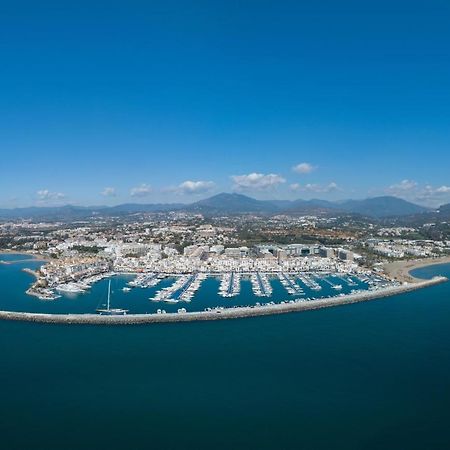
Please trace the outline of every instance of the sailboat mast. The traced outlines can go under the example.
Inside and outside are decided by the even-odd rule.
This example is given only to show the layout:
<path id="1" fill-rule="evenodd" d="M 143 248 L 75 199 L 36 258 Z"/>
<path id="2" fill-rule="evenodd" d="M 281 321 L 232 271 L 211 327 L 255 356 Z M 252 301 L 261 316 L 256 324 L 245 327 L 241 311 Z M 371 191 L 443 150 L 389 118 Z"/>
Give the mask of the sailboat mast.
<path id="1" fill-rule="evenodd" d="M 107 307 L 108 312 L 110 308 L 110 294 L 111 284 L 111 280 L 109 280 L 108 289 Z"/>

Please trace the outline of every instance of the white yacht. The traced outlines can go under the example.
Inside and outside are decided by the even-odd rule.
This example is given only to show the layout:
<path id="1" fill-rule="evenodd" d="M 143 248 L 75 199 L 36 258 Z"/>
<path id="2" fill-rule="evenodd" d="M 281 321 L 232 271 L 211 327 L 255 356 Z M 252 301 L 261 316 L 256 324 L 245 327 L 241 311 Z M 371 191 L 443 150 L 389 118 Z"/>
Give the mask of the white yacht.
<path id="1" fill-rule="evenodd" d="M 111 287 L 111 280 L 109 280 L 108 286 L 108 290 L 107 303 L 106 308 L 101 308 L 97 309 L 97 312 L 102 315 L 126 315 L 128 312 L 128 310 L 117 308 L 110 308 Z"/>

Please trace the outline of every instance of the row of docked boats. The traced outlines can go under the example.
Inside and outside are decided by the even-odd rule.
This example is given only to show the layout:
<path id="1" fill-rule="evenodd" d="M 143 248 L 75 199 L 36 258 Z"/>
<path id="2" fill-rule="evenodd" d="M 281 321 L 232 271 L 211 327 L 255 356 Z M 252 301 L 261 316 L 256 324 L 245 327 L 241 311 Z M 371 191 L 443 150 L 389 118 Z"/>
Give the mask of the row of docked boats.
<path id="1" fill-rule="evenodd" d="M 230 272 L 232 273 L 226 273 L 222 275 L 221 281 L 219 289 L 219 294 L 223 297 L 232 297 L 236 296 L 240 293 L 240 289 L 241 273 Z"/>
<path id="2" fill-rule="evenodd" d="M 155 273 L 143 273 L 145 274 L 140 274 L 136 276 L 133 280 L 128 283 L 128 287 L 150 288 L 156 286 L 159 282 L 161 278 L 161 276 Z"/>
<path id="3" fill-rule="evenodd" d="M 198 273 L 191 276 L 191 277 L 185 284 L 181 290 L 176 297 L 181 301 L 190 302 L 198 289 L 200 288 L 202 282 L 206 279 L 207 275 L 203 273 Z"/>
<path id="4" fill-rule="evenodd" d="M 278 277 L 281 283 L 290 295 L 304 295 L 304 291 L 303 290 L 295 281 L 292 276 L 283 272 L 278 275 Z"/>
<path id="5" fill-rule="evenodd" d="M 156 301 L 162 301 L 167 303 L 190 302 L 195 293 L 199 288 L 202 282 L 206 279 L 207 275 L 203 273 L 198 273 L 191 275 L 184 275 L 177 279 L 173 285 L 164 288 L 156 292 L 156 294 L 149 300 Z"/>
<path id="6" fill-rule="evenodd" d="M 349 286 L 352 287 L 356 287 L 357 285 L 356 281 L 350 276 L 340 275 L 334 275 L 334 277 L 340 280 L 345 283 Z"/>
<path id="7" fill-rule="evenodd" d="M 302 283 L 304 283 L 309 289 L 317 291 L 322 289 L 322 288 L 318 282 L 310 275 L 303 272 L 298 274 L 298 277 Z"/>
<path id="8" fill-rule="evenodd" d="M 90 289 L 92 285 L 103 279 L 112 277 L 116 274 L 113 272 L 106 272 L 104 273 L 95 275 L 85 278 L 81 281 L 73 281 L 57 285 L 54 289 L 58 292 L 66 294 L 77 294 L 82 293 Z"/>
<path id="9" fill-rule="evenodd" d="M 250 279 L 252 285 L 252 289 L 254 294 L 259 297 L 270 297 L 272 294 L 272 287 L 269 281 L 267 274 L 259 273 L 261 272 L 258 272 L 251 274 Z"/>
<path id="10" fill-rule="evenodd" d="M 293 296 L 305 296 L 304 286 L 316 291 L 322 288 L 318 281 L 329 284 L 333 290 L 341 290 L 344 283 L 352 288 L 365 284 L 371 287 L 375 287 L 386 284 L 386 280 L 374 274 L 353 274 L 304 272 L 296 273 L 281 272 L 277 274 L 280 282 L 289 294 Z M 172 285 L 159 290 L 150 300 L 169 303 L 190 302 L 203 281 L 212 274 L 204 273 L 194 273 L 196 274 L 176 275 L 177 279 Z M 259 272 L 244 274 L 231 272 L 222 274 L 219 290 L 219 295 L 226 297 L 234 297 L 240 293 L 242 276 L 250 277 L 253 293 L 259 297 L 270 297 L 272 293 L 272 287 L 269 278 L 275 275 Z M 85 291 L 90 288 L 91 284 L 106 277 L 110 277 L 114 273 L 106 273 L 76 282 L 71 282 L 59 285 L 53 290 L 48 289 L 45 293 L 43 289 L 39 290 L 40 298 L 50 300 L 57 298 L 59 293 L 77 294 Z M 166 274 L 147 273 L 138 275 L 123 288 L 124 293 L 135 287 L 150 288 L 160 283 L 161 279 L 170 276 Z M 336 279 L 342 281 L 342 284 L 337 284 Z"/>

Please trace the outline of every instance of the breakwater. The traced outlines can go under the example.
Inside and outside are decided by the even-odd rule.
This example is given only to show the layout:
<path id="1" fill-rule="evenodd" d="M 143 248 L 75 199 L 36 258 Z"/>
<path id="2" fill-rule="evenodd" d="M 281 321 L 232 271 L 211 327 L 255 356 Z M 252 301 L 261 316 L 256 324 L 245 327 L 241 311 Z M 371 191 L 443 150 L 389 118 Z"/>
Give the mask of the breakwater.
<path id="1" fill-rule="evenodd" d="M 448 281 L 446 277 L 435 277 L 431 279 L 418 282 L 355 293 L 346 295 L 301 302 L 286 301 L 281 303 L 247 307 L 223 308 L 212 309 L 207 311 L 158 314 L 131 314 L 122 316 L 90 314 L 51 314 L 26 312 L 0 311 L 0 320 L 6 320 L 25 321 L 41 323 L 72 324 L 115 325 L 123 325 L 201 321 L 220 320 L 271 315 L 311 310 L 354 303 L 392 296 L 424 288 Z"/>

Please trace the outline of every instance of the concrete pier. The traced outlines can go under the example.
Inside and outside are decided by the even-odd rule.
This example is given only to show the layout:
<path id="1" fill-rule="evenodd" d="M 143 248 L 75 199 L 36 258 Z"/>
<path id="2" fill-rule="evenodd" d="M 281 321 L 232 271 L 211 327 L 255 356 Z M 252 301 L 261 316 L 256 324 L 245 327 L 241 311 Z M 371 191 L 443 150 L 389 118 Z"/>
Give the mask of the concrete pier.
<path id="1" fill-rule="evenodd" d="M 176 313 L 158 314 L 131 314 L 120 316 L 112 316 L 93 314 L 51 314 L 24 312 L 0 311 L 0 320 L 6 320 L 25 321 L 43 323 L 70 324 L 117 325 L 148 324 L 153 323 L 164 323 L 218 320 L 262 316 L 295 312 L 317 309 L 354 303 L 392 296 L 424 288 L 448 281 L 446 277 L 434 277 L 433 279 L 370 291 L 370 290 L 347 295 L 294 303 L 287 302 L 278 304 L 247 307 L 216 309 L 209 311 Z"/>

